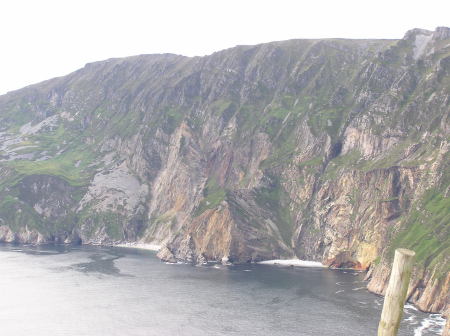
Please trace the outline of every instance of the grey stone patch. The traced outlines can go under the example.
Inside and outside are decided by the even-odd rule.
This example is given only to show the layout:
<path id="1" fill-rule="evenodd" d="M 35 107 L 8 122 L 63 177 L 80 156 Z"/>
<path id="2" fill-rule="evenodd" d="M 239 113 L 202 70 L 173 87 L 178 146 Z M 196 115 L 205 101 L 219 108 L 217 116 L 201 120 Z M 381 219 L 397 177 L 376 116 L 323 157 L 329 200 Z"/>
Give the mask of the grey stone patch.
<path id="1" fill-rule="evenodd" d="M 100 211 L 109 211 L 107 210 L 119 211 L 121 207 L 128 213 L 132 213 L 146 197 L 148 193 L 148 186 L 145 184 L 141 184 L 139 180 L 131 173 L 124 163 L 108 171 L 104 171 L 96 174 L 87 192 L 81 201 L 79 209 L 80 210 L 90 203 L 95 200 L 94 209 Z"/>
<path id="2" fill-rule="evenodd" d="M 414 52 L 413 59 L 417 60 L 424 54 L 427 46 L 432 39 L 433 38 L 433 34 L 418 34 L 416 36 L 414 44 L 415 44 L 413 52 Z"/>

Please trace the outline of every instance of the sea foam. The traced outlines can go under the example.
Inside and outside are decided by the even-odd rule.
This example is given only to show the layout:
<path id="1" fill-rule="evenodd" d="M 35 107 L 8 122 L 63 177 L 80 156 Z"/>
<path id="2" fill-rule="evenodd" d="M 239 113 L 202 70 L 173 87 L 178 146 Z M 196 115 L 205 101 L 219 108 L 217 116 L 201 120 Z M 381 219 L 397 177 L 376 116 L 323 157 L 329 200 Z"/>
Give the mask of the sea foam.
<path id="1" fill-rule="evenodd" d="M 161 245 L 152 244 L 140 243 L 120 243 L 122 244 L 113 245 L 119 247 L 131 248 L 149 250 L 154 251 L 158 251 L 161 249 Z"/>
<path id="2" fill-rule="evenodd" d="M 322 263 L 313 261 L 308 261 L 297 259 L 288 259 L 284 260 L 278 259 L 274 259 L 276 260 L 269 260 L 258 262 L 258 264 L 280 265 L 289 266 L 310 267 L 325 267 Z"/>
<path id="3" fill-rule="evenodd" d="M 440 335 L 443 331 L 446 321 L 440 314 L 430 314 L 429 317 L 422 320 L 420 326 L 414 329 L 414 336 L 422 336 L 424 331 L 431 331 L 436 333 Z"/>

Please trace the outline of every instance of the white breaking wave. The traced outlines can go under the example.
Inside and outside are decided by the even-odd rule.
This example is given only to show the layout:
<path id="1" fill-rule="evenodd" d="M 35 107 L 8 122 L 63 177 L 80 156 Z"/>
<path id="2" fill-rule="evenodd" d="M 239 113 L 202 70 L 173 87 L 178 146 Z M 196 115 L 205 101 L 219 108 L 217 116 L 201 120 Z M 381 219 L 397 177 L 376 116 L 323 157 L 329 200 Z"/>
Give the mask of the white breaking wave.
<path id="1" fill-rule="evenodd" d="M 418 310 L 414 305 L 408 303 L 403 307 L 406 309 L 411 309 L 415 311 L 419 311 Z"/>
<path id="2" fill-rule="evenodd" d="M 415 319 L 417 319 L 417 316 L 413 314 L 410 314 L 412 315 L 407 318 L 405 318 L 405 321 L 412 325 L 416 324 L 419 322 Z"/>
<path id="3" fill-rule="evenodd" d="M 289 266 L 310 267 L 326 267 L 326 266 L 319 262 L 312 261 L 308 261 L 297 259 L 287 259 L 285 260 L 277 259 L 275 260 L 269 260 L 258 262 L 258 264 L 279 265 Z"/>
<path id="4" fill-rule="evenodd" d="M 161 245 L 152 244 L 138 243 L 121 243 L 114 246 L 121 247 L 131 248 L 148 250 L 154 251 L 158 251 L 161 249 Z"/>
<path id="5" fill-rule="evenodd" d="M 354 288 L 351 290 L 355 291 L 363 289 L 366 289 L 368 287 L 360 287 L 358 288 Z"/>
<path id="6" fill-rule="evenodd" d="M 422 321 L 421 322 L 420 326 L 414 329 L 414 336 L 421 336 L 423 335 L 423 331 L 429 330 L 437 333 L 438 334 L 442 334 L 446 321 L 440 314 L 432 314 L 427 318 Z"/>

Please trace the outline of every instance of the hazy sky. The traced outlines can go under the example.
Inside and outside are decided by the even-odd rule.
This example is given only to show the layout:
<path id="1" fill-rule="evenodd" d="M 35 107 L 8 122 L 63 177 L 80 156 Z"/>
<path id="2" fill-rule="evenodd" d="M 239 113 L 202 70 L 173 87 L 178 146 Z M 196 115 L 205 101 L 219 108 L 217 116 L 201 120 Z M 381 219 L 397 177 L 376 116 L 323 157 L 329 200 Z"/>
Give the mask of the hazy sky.
<path id="1" fill-rule="evenodd" d="M 85 63 L 108 58 L 139 54 L 168 52 L 186 55 L 203 55 L 240 44 L 250 44 L 295 38 L 317 38 L 336 37 L 359 38 L 401 38 L 408 29 L 418 27 L 432 30 L 437 26 L 450 26 L 450 1 L 444 0 L 409 1 L 397 0 L 321 0 L 271 0 L 153 0 L 142 1 L 88 0 L 0 0 L 0 94 L 46 79 L 66 74 L 84 66 Z"/>

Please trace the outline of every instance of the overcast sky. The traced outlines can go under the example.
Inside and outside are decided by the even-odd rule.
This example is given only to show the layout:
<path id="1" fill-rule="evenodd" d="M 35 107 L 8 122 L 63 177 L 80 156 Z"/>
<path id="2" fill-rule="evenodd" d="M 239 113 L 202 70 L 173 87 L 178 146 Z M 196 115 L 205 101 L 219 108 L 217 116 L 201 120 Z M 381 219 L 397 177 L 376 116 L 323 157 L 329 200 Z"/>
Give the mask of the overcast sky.
<path id="1" fill-rule="evenodd" d="M 251 44 L 296 38 L 320 38 L 335 37 L 358 38 L 401 38 L 407 30 L 417 27 L 433 30 L 438 26 L 450 26 L 450 1 L 436 0 L 376 0 L 372 1 L 358 0 L 272 0 L 149 0 L 145 1 L 131 0 L 118 1 L 112 0 L 0 0 L 0 94 L 40 81 L 72 72 L 88 62 L 109 58 L 141 54 L 170 52 L 189 56 L 210 54 L 215 51 L 241 44 Z"/>

